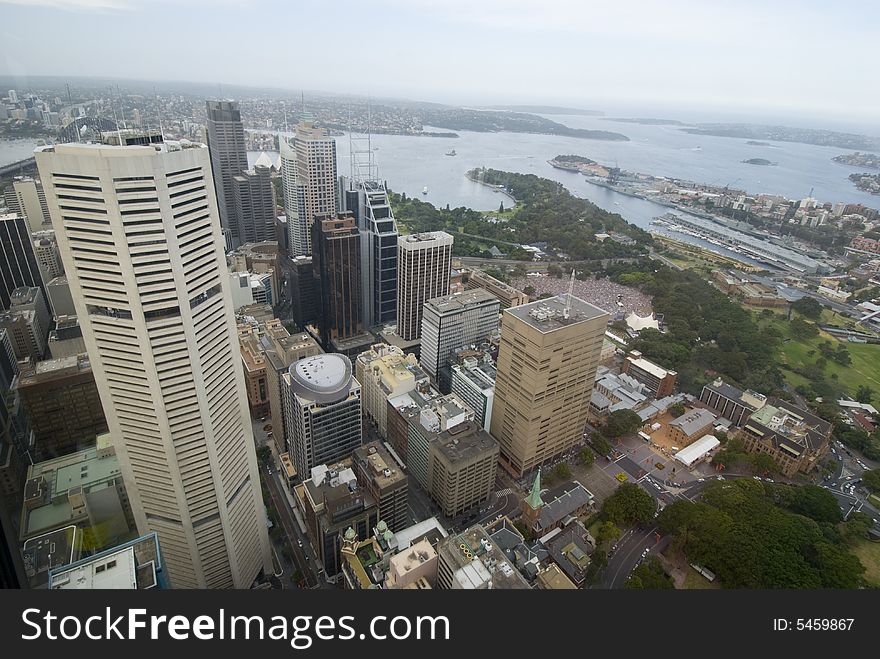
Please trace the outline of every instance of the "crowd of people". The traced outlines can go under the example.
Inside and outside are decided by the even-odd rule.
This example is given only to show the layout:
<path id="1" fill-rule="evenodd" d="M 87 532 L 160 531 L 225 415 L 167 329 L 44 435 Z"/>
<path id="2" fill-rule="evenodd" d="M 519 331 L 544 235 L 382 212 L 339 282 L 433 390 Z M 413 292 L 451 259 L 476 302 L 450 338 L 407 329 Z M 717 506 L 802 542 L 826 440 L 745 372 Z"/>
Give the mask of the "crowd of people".
<path id="1" fill-rule="evenodd" d="M 646 316 L 652 312 L 651 298 L 636 289 L 618 284 L 607 278 L 591 278 L 584 281 L 575 279 L 573 289 L 575 296 L 614 315 L 621 313 L 626 315 L 633 311 L 642 316 Z M 512 280 L 511 285 L 520 290 L 530 287 L 536 292 L 530 299 L 537 299 L 541 294 L 558 295 L 568 292 L 572 280 L 546 275 L 529 275 Z"/>

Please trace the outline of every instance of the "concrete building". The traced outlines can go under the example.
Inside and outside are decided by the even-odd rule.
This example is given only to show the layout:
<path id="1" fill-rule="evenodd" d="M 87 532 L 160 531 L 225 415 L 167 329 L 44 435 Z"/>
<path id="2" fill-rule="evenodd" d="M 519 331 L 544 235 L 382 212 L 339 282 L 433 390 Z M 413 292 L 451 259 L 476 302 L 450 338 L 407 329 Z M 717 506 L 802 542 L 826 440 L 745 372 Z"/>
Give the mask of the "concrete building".
<path id="1" fill-rule="evenodd" d="M 6 201 L 10 211 L 26 219 L 31 232 L 37 232 L 51 227 L 51 223 L 44 190 L 40 181 L 24 176 L 20 176 L 13 179 L 11 188 L 7 188 Z"/>
<path id="2" fill-rule="evenodd" d="M 561 529 L 574 519 L 588 515 L 593 509 L 594 495 L 578 481 L 570 481 L 542 494 L 539 468 L 530 494 L 522 502 L 522 521 L 538 538 L 556 529 Z"/>
<path id="3" fill-rule="evenodd" d="M 277 304 L 283 296 L 282 285 L 282 264 L 284 257 L 278 242 L 274 240 L 265 240 L 261 242 L 251 242 L 243 244 L 233 251 L 227 254 L 227 263 L 231 272 L 246 272 L 259 276 L 263 281 L 266 274 L 270 276 L 270 291 L 266 295 L 271 304 Z"/>
<path id="4" fill-rule="evenodd" d="M 269 410 L 269 387 L 267 377 L 267 363 L 258 334 L 254 327 L 249 324 L 238 324 L 238 331 L 240 355 L 245 377 L 245 386 L 252 417 L 264 416 Z"/>
<path id="5" fill-rule="evenodd" d="M 283 410 L 282 385 L 282 377 L 293 363 L 323 352 L 318 344 L 309 334 L 302 332 L 291 335 L 279 319 L 274 319 L 263 324 L 260 339 L 261 346 L 266 362 L 266 378 L 268 390 L 269 409 L 273 425 L 273 439 L 280 455 L 287 451 L 285 437 L 287 436 Z"/>
<path id="6" fill-rule="evenodd" d="M 282 377 L 282 384 L 286 439 L 291 459 L 299 474 L 310 474 L 313 467 L 334 462 L 349 456 L 362 443 L 361 408 L 361 386 L 352 374 L 351 362 L 343 355 L 332 353 L 309 357 L 293 363 Z"/>
<path id="7" fill-rule="evenodd" d="M 9 309 L 11 292 L 20 287 L 39 287 L 44 290 L 44 284 L 39 266 L 34 253 L 33 244 L 29 225 L 24 217 L 14 214 L 0 214 L 0 309 L 4 310 Z"/>
<path id="8" fill-rule="evenodd" d="M 650 361 L 643 358 L 641 352 L 633 350 L 629 352 L 622 365 L 622 372 L 646 385 L 651 394 L 655 398 L 663 398 L 672 394 L 677 378 L 677 372 L 665 369 Z"/>
<path id="9" fill-rule="evenodd" d="M 243 244 L 274 240 L 275 232 L 276 209 L 274 188 L 270 177 L 271 173 L 270 167 L 256 166 L 252 169 L 247 169 L 232 177 L 233 204 L 238 224 L 239 241 Z"/>
<path id="10" fill-rule="evenodd" d="M 78 355 L 87 352 L 81 328 L 75 315 L 71 316 L 62 315 L 55 318 L 55 329 L 50 331 L 47 343 L 50 359 L 56 359 Z"/>
<path id="11" fill-rule="evenodd" d="M 449 392 L 451 381 L 440 382 L 441 370 L 448 365 L 450 358 L 456 351 L 480 340 L 485 339 L 498 330 L 500 305 L 498 299 L 483 289 L 476 289 L 460 294 L 455 294 L 430 299 L 424 302 L 421 329 L 421 365 L 443 392 Z"/>
<path id="12" fill-rule="evenodd" d="M 736 426 L 742 426 L 753 412 L 763 407 L 767 399 L 765 395 L 749 390 L 743 391 L 724 382 L 720 377 L 712 382 L 704 385 L 699 400 L 709 408 L 713 410 L 720 416 L 728 420 Z"/>
<path id="13" fill-rule="evenodd" d="M 281 138 L 282 182 L 291 250 L 291 257 L 312 255 L 313 225 L 316 216 L 334 216 L 340 208 L 337 197 L 337 165 L 335 140 L 327 134 L 326 129 L 316 127 L 312 121 L 302 120 L 295 128 L 295 135 L 291 138 Z"/>
<path id="14" fill-rule="evenodd" d="M 240 236 L 236 211 L 233 178 L 248 169 L 246 141 L 238 102 L 232 101 L 206 101 L 207 120 L 206 125 L 206 133 L 219 217 L 225 240 L 226 248 L 234 248 L 243 242 Z"/>
<path id="15" fill-rule="evenodd" d="M 530 589 L 529 584 L 510 562 L 501 550 L 494 545 L 483 527 L 479 524 L 471 527 L 459 534 L 452 535 L 445 539 L 438 545 L 437 552 L 439 561 L 437 587 L 441 589 Z"/>
<path id="16" fill-rule="evenodd" d="M 474 269 L 463 273 L 463 282 L 466 290 L 483 289 L 498 299 L 501 310 L 529 303 L 529 297 L 521 291 L 508 285 L 480 269 Z"/>
<path id="17" fill-rule="evenodd" d="M 308 472 L 310 476 L 297 491 L 299 499 L 298 504 L 302 508 L 309 536 L 318 558 L 324 567 L 325 575 L 329 580 L 336 580 L 342 571 L 341 552 L 344 533 L 351 528 L 355 537 L 368 537 L 369 531 L 378 525 L 378 505 L 366 489 L 359 486 L 349 459 L 338 463 L 317 465 Z"/>
<path id="18" fill-rule="evenodd" d="M 808 472 L 815 468 L 827 453 L 832 429 L 832 425 L 808 411 L 780 399 L 771 398 L 758 410 L 754 412 L 742 428 L 739 435 L 748 451 L 766 453 L 775 461 L 783 475 L 790 478 L 801 472 Z"/>
<path id="19" fill-rule="evenodd" d="M 388 450 L 380 442 L 371 442 L 355 449 L 352 454 L 352 464 L 360 485 L 370 493 L 378 506 L 378 517 L 393 532 L 402 530 L 409 525 L 408 498 L 408 479 L 402 466 Z"/>
<path id="20" fill-rule="evenodd" d="M 488 500 L 495 488 L 499 451 L 498 443 L 474 421 L 466 421 L 439 432 L 435 436 L 419 430 L 416 435 L 429 441 L 427 490 L 446 517 L 453 518 Z M 418 448 L 411 448 L 410 454 L 417 453 Z"/>
<path id="21" fill-rule="evenodd" d="M 23 554 L 29 580 L 43 582 L 50 567 L 69 562 L 81 552 L 92 552 L 113 546 L 129 538 L 135 527 L 130 500 L 124 483 L 118 458 L 107 434 L 97 437 L 94 447 L 51 460 L 35 463 L 28 468 L 20 525 L 20 539 L 23 543 Z M 76 528 L 74 551 L 44 562 L 41 555 L 42 546 L 37 539 L 72 526 Z"/>
<path id="22" fill-rule="evenodd" d="M 397 276 L 397 333 L 405 341 L 417 340 L 421 335 L 423 305 L 430 299 L 447 295 L 449 291 L 453 238 L 450 234 L 441 231 L 407 235 L 398 237 Z"/>
<path id="23" fill-rule="evenodd" d="M 590 415 L 594 421 L 601 422 L 612 412 L 624 409 L 635 411 L 642 409 L 653 399 L 647 385 L 624 373 L 618 374 L 613 373 L 606 367 L 600 365 L 597 369 L 596 378 L 590 400 Z"/>
<path id="24" fill-rule="evenodd" d="M 152 532 L 147 535 L 100 552 L 60 568 L 52 570 L 49 574 L 48 590 L 91 590 L 96 589 L 133 590 L 168 589 L 157 533 Z"/>
<path id="25" fill-rule="evenodd" d="M 564 294 L 505 310 L 503 314 L 494 403 L 491 422 L 491 433 L 501 444 L 501 464 L 518 477 L 582 441 L 590 398 L 609 314 L 571 295 Z"/>
<path id="26" fill-rule="evenodd" d="M 715 426 L 717 417 L 708 409 L 696 408 L 669 422 L 667 435 L 672 443 L 679 448 L 686 447 L 704 435 L 711 432 Z"/>
<path id="27" fill-rule="evenodd" d="M 485 360 L 479 360 L 474 357 L 468 357 L 460 364 L 452 364 L 451 391 L 461 397 L 475 412 L 475 420 L 486 431 L 490 430 L 497 372 L 494 362 Z"/>
<path id="28" fill-rule="evenodd" d="M 429 384 L 429 378 L 419 366 L 414 355 L 410 354 L 406 355 L 398 348 L 384 344 L 374 344 L 369 350 L 359 354 L 355 362 L 356 376 L 362 387 L 363 412 L 365 417 L 376 426 L 381 437 L 387 438 L 387 421 L 388 399 L 407 393 L 416 389 L 425 389 Z"/>
<path id="29" fill-rule="evenodd" d="M 42 461 L 66 455 L 93 446 L 97 435 L 105 434 L 108 428 L 94 376 L 87 354 L 37 362 L 34 366 L 20 374 L 17 387 L 22 406 L 28 416 L 34 439 L 32 454 L 35 461 Z"/>
<path id="30" fill-rule="evenodd" d="M 75 316 L 76 312 L 70 292 L 68 281 L 66 276 L 62 275 L 49 280 L 46 284 L 46 289 L 48 296 L 48 300 L 52 315 L 57 319 L 59 316 Z"/>
<path id="31" fill-rule="evenodd" d="M 20 360 L 38 361 L 43 359 L 48 351 L 47 343 L 51 317 L 40 287 L 21 287 L 10 293 L 10 310 L 0 313 L 0 327 L 6 328 L 16 357 Z"/>
<path id="32" fill-rule="evenodd" d="M 57 277 L 61 276 L 64 272 L 53 231 L 42 231 L 34 235 L 33 244 L 34 253 L 41 271 L 42 277 L 44 282 L 48 282 Z"/>
<path id="33" fill-rule="evenodd" d="M 19 376 L 19 368 L 6 331 L 0 328 L 0 500 L 9 505 L 17 505 L 21 500 L 26 473 L 27 455 L 31 442 L 31 434 L 28 419 L 21 404 L 17 389 L 17 383 Z M 6 531 L 12 533 L 12 522 L 2 518 L 6 511 L 7 506 L 0 506 L 1 532 Z M 18 559 L 16 550 L 14 558 Z M 0 535 L 0 545 L 3 539 Z"/>
<path id="34" fill-rule="evenodd" d="M 271 570 L 271 556 L 243 375 L 238 366 L 237 339 L 207 147 L 186 142 L 162 142 L 144 146 L 111 146 L 104 144 L 61 144 L 40 149 L 36 154 L 70 289 L 140 534 L 158 531 L 171 583 L 178 588 L 250 587 L 264 569 Z M 65 202 L 72 189 L 85 201 Z"/>

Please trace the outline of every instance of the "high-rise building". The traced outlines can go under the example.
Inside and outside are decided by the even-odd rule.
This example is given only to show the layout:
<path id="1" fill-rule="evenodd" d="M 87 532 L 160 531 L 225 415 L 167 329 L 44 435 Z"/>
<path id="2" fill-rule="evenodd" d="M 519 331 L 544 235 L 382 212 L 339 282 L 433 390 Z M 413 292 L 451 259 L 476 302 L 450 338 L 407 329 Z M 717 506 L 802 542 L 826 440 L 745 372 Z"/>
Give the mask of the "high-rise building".
<path id="1" fill-rule="evenodd" d="M 398 243 L 397 283 L 397 334 L 406 341 L 418 339 L 421 335 L 421 323 L 424 303 L 430 299 L 448 295 L 452 255 L 453 237 L 449 234 L 441 231 L 436 232 L 399 236 Z"/>
<path id="2" fill-rule="evenodd" d="M 16 177 L 13 181 L 11 187 L 7 188 L 5 195 L 7 205 L 11 211 L 27 219 L 31 231 L 35 232 L 51 227 L 51 219 L 49 214 L 44 191 L 41 182 L 29 177 Z"/>
<path id="3" fill-rule="evenodd" d="M 133 590 L 164 589 L 169 587 L 163 570 L 163 562 L 157 534 L 153 532 L 147 535 L 111 548 L 49 572 L 49 590 L 63 590 L 122 589 Z"/>
<path id="4" fill-rule="evenodd" d="M 274 240 L 276 212 L 274 192 L 274 188 L 270 177 L 271 169 L 264 166 L 256 166 L 252 169 L 244 171 L 232 177 L 233 202 L 238 225 L 238 234 L 241 244 Z"/>
<path id="5" fill-rule="evenodd" d="M 55 318 L 62 316 L 75 316 L 75 309 L 72 299 L 68 282 L 66 276 L 62 275 L 46 282 L 45 288 L 48 294 L 48 301 L 52 315 Z"/>
<path id="6" fill-rule="evenodd" d="M 36 462 L 62 456 L 94 445 L 95 437 L 107 431 L 107 424 L 92 370 L 86 353 L 81 355 L 37 362 L 33 367 L 21 373 L 18 382 L 18 390 L 22 405 L 28 415 L 34 436 L 33 457 Z"/>
<path id="7" fill-rule="evenodd" d="M 28 359 L 35 361 L 41 361 L 47 353 L 47 343 L 51 318 L 42 289 L 38 287 L 20 287 L 11 292 L 10 299 L 10 310 L 0 313 L 0 327 L 6 328 L 15 354 L 19 360 Z"/>
<path id="8" fill-rule="evenodd" d="M 498 330 L 500 304 L 497 298 L 483 289 L 475 289 L 462 293 L 429 299 L 424 303 L 421 330 L 421 353 L 420 362 L 425 371 L 429 374 L 442 392 L 446 393 L 450 391 L 451 381 L 440 382 L 441 371 L 449 362 L 451 356 L 458 350 L 480 340 L 485 339 Z"/>
<path id="9" fill-rule="evenodd" d="M 293 319 L 301 329 L 318 322 L 318 289 L 319 279 L 315 278 L 312 257 L 298 256 L 292 259 L 292 267 L 290 271 L 291 283 L 291 292 L 290 296 Z"/>
<path id="10" fill-rule="evenodd" d="M 251 324 L 239 324 L 238 329 L 240 354 L 244 373 L 248 400 L 252 415 L 256 417 L 265 415 L 269 407 L 269 391 L 266 371 L 267 367 L 266 359 L 256 329 Z"/>
<path id="11" fill-rule="evenodd" d="M 343 195 L 344 209 L 353 212 L 360 232 L 363 324 L 366 328 L 393 322 L 397 313 L 397 247 L 399 234 L 384 183 L 377 181 L 354 181 L 345 177 L 343 185 Z"/>
<path id="12" fill-rule="evenodd" d="M 207 120 L 206 132 L 220 221 L 227 241 L 226 247 L 237 247 L 242 241 L 240 236 L 235 204 L 233 178 L 248 169 L 246 141 L 238 103 L 234 101 L 206 101 Z"/>
<path id="13" fill-rule="evenodd" d="M 41 271 L 44 283 L 60 276 L 64 273 L 53 232 L 49 231 L 42 231 L 35 235 L 33 242 L 34 253 Z"/>
<path id="14" fill-rule="evenodd" d="M 8 504 L 20 502 L 26 471 L 26 459 L 25 454 L 29 448 L 30 440 L 30 432 L 27 418 L 21 405 L 16 385 L 19 375 L 18 365 L 12 347 L 5 329 L 0 329 L 0 500 Z M 0 545 L 4 539 L 0 537 Z"/>
<path id="15" fill-rule="evenodd" d="M 371 346 L 370 350 L 360 353 L 355 362 L 355 374 L 362 387 L 363 412 L 366 419 L 375 425 L 382 439 L 387 437 L 387 419 L 388 399 L 410 392 L 417 388 L 426 388 L 429 384 L 429 378 L 418 365 L 414 355 L 404 353 L 399 348 L 382 343 Z"/>
<path id="16" fill-rule="evenodd" d="M 313 272 L 318 281 L 319 318 L 318 329 L 323 346 L 328 350 L 334 344 L 363 334 L 361 307 L 359 233 L 353 217 L 349 212 L 338 216 L 316 216 L 313 225 Z"/>
<path id="17" fill-rule="evenodd" d="M 49 359 L 55 359 L 79 355 L 87 352 L 81 329 L 76 315 L 60 315 L 55 318 L 56 328 L 49 333 L 48 341 Z"/>
<path id="18" fill-rule="evenodd" d="M 237 339 L 207 147 L 186 142 L 166 142 L 144 146 L 111 146 L 95 144 L 66 144 L 43 148 L 36 155 L 78 318 L 140 533 L 157 530 L 173 587 L 248 587 L 272 564 L 243 375 L 238 365 Z M 63 201 L 74 189 L 80 201 Z"/>
<path id="19" fill-rule="evenodd" d="M 661 399 L 672 394 L 677 378 L 677 372 L 666 369 L 642 357 L 641 352 L 633 350 L 629 352 L 621 367 L 621 371 L 638 381 L 646 385 L 651 394 L 656 398 Z"/>
<path id="20" fill-rule="evenodd" d="M 310 255 L 312 251 L 312 225 L 318 215 L 326 216 L 335 215 L 339 208 L 337 197 L 337 165 L 335 140 L 327 134 L 326 129 L 316 127 L 313 122 L 304 120 L 297 124 L 293 138 L 281 139 L 282 180 L 292 256 Z"/>
<path id="21" fill-rule="evenodd" d="M 557 296 L 505 310 L 503 314 L 495 393 L 491 422 L 491 433 L 501 444 L 501 464 L 517 477 L 569 449 L 582 440 L 596 371 L 609 314 L 569 293 Z"/>
<path id="22" fill-rule="evenodd" d="M 273 425 L 273 438 L 280 455 L 287 452 L 286 438 L 286 427 L 284 420 L 282 390 L 282 376 L 287 373 L 291 364 L 305 358 L 320 354 L 323 352 L 315 340 L 307 332 L 301 332 L 291 335 L 280 320 L 274 319 L 264 324 L 260 342 L 266 361 L 266 380 L 268 388 L 269 407 Z"/>
<path id="23" fill-rule="evenodd" d="M 0 308 L 8 309 L 10 305 L 10 295 L 14 289 L 24 286 L 37 286 L 44 290 L 44 284 L 38 263 L 35 257 L 30 229 L 25 218 L 15 214 L 0 215 L 0 249 L 2 253 L 0 260 Z"/>
<path id="24" fill-rule="evenodd" d="M 474 269 L 463 274 L 465 291 L 480 288 L 486 290 L 497 298 L 501 305 L 501 309 L 506 309 L 513 306 L 518 306 L 529 302 L 529 297 L 522 292 L 501 281 L 482 270 L 478 269 Z"/>
<path id="25" fill-rule="evenodd" d="M 452 364 L 451 369 L 451 391 L 461 397 L 475 412 L 475 420 L 487 431 L 491 428 L 492 408 L 494 399 L 496 372 L 495 364 L 490 361 L 481 361 L 474 357 L 465 357 L 460 364 Z"/>
<path id="26" fill-rule="evenodd" d="M 483 526 L 477 524 L 461 532 L 443 539 L 436 547 L 439 561 L 437 583 L 438 589 L 530 589 L 529 584 L 507 557 L 504 552 L 489 536 Z"/>
<path id="27" fill-rule="evenodd" d="M 392 532 L 401 530 L 408 526 L 409 521 L 408 504 L 408 479 L 401 465 L 389 451 L 379 442 L 371 442 L 355 449 L 352 455 L 353 467 L 359 482 L 372 495 L 378 506 L 378 516 Z"/>
<path id="28" fill-rule="evenodd" d="M 331 353 L 309 357 L 292 364 L 282 377 L 283 401 L 288 450 L 297 472 L 302 475 L 309 474 L 314 466 L 337 461 L 348 456 L 362 443 L 361 408 L 361 386 L 354 377 L 349 359 L 341 354 Z"/>

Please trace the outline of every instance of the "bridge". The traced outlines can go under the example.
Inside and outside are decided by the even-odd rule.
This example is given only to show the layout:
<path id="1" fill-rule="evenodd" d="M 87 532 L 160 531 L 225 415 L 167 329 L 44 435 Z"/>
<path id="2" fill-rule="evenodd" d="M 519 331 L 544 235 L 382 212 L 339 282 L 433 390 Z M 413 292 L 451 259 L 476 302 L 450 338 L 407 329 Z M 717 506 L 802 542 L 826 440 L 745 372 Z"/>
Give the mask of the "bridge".
<path id="1" fill-rule="evenodd" d="M 20 174 L 27 170 L 34 168 L 36 166 L 35 157 L 31 156 L 29 158 L 5 165 L 0 166 L 0 176 L 5 176 L 9 175 Z"/>

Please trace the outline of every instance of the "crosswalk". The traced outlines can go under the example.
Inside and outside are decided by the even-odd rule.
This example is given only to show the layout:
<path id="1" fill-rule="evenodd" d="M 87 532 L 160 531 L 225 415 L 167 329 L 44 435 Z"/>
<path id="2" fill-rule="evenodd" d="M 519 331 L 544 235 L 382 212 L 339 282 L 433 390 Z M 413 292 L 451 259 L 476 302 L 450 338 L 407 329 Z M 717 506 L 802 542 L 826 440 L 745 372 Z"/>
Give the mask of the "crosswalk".
<path id="1" fill-rule="evenodd" d="M 507 496 L 514 493 L 512 488 L 505 488 L 500 490 L 496 491 L 496 495 L 500 497 L 501 496 Z"/>

